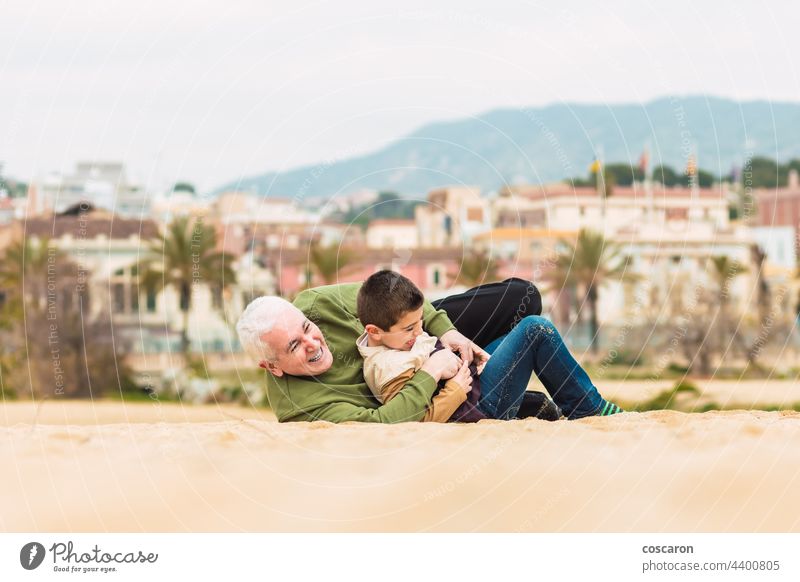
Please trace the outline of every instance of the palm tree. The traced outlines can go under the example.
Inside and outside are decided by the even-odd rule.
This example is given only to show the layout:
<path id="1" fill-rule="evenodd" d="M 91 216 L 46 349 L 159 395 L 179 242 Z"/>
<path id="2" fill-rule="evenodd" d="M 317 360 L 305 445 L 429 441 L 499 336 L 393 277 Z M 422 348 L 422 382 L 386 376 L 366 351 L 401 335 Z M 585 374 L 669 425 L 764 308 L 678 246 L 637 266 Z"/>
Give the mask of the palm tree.
<path id="1" fill-rule="evenodd" d="M 355 255 L 350 249 L 337 246 L 322 246 L 316 243 L 311 245 L 309 252 L 306 275 L 307 283 L 310 283 L 311 276 L 315 275 L 320 279 L 323 284 L 328 285 L 336 283 L 340 273 L 353 263 L 355 259 Z"/>
<path id="2" fill-rule="evenodd" d="M 45 297 L 44 286 L 46 282 L 39 275 L 46 273 L 47 263 L 47 250 L 50 246 L 48 240 L 41 241 L 38 245 L 32 244 L 30 239 L 26 237 L 11 244 L 6 251 L 5 255 L 0 263 L 0 287 L 3 293 L 2 310 L 3 314 L 2 321 L 4 327 L 9 327 L 11 323 L 23 319 L 26 306 L 24 297 L 37 298 Z M 31 302 L 30 308 L 35 309 L 37 303 Z"/>
<path id="3" fill-rule="evenodd" d="M 37 341 L 29 343 L 30 334 L 28 327 L 38 328 L 44 316 L 42 300 L 47 298 L 46 290 L 47 256 L 50 245 L 49 240 L 45 239 L 36 244 L 26 237 L 12 243 L 7 249 L 0 263 L 0 290 L 2 297 L 0 304 L 0 328 L 3 332 L 3 347 L 0 364 L 5 386 L 0 390 L 21 395 L 29 391 L 23 388 L 29 386 L 31 396 L 38 395 L 40 382 L 40 368 L 35 365 L 39 354 L 31 354 L 40 347 Z M 25 368 L 25 361 L 34 364 L 29 371 L 30 379 L 21 381 L 13 376 L 13 371 Z M 63 264 L 61 260 L 54 264 Z"/>
<path id="4" fill-rule="evenodd" d="M 729 330 L 728 321 L 728 310 L 730 285 L 734 278 L 747 272 L 747 268 L 736 260 L 724 255 L 719 255 L 710 258 L 711 266 L 711 275 L 717 285 L 717 298 L 719 309 L 719 314 L 721 321 L 718 327 L 718 341 L 721 350 Z"/>
<path id="5" fill-rule="evenodd" d="M 499 279 L 497 262 L 488 254 L 484 251 L 476 251 L 474 250 L 462 256 L 458 272 L 450 275 L 454 280 L 456 285 L 463 285 L 467 287 L 474 287 L 486 283 L 495 281 Z"/>
<path id="6" fill-rule="evenodd" d="M 755 244 L 750 247 L 750 258 L 752 262 L 756 277 L 758 316 L 760 331 L 759 335 L 752 345 L 745 346 L 745 348 L 748 366 L 758 366 L 756 361 L 759 356 L 760 351 L 758 348 L 760 342 L 765 342 L 773 329 L 770 323 L 770 311 L 772 300 L 772 295 L 769 283 L 764 272 L 766 266 L 767 256 L 766 252 L 759 245 Z"/>
<path id="7" fill-rule="evenodd" d="M 599 297 L 599 289 L 609 280 L 633 281 L 638 278 L 627 271 L 627 262 L 621 255 L 622 249 L 615 244 L 605 240 L 602 234 L 582 229 L 574 246 L 567 241 L 560 241 L 566 247 L 557 257 L 551 280 L 562 285 L 571 285 L 582 288 L 590 310 L 590 347 L 593 353 L 597 353 L 597 339 L 599 328 L 597 308 Z"/>
<path id="8" fill-rule="evenodd" d="M 212 227 L 207 225 L 199 218 L 192 220 L 186 217 L 179 217 L 169 224 L 165 232 L 149 246 L 150 255 L 139 264 L 140 284 L 150 292 L 157 292 L 167 287 L 175 288 L 179 296 L 179 307 L 182 313 L 181 342 L 181 351 L 188 358 L 189 349 L 188 320 L 194 295 L 194 285 L 202 283 L 212 288 L 224 288 L 235 283 L 235 274 L 231 266 L 232 257 L 226 253 L 217 251 L 216 233 Z"/>
<path id="9" fill-rule="evenodd" d="M 747 268 L 736 260 L 724 255 L 715 256 L 710 259 L 712 267 L 712 276 L 717 284 L 719 292 L 718 297 L 721 305 L 726 304 L 729 294 L 729 290 L 730 284 L 734 278 L 746 272 Z"/>
<path id="10" fill-rule="evenodd" d="M 0 310 L 0 328 L 5 352 L 2 356 L 4 382 L 20 395 L 26 393 L 36 396 L 55 392 L 69 396 L 97 395 L 117 381 L 128 383 L 129 372 L 116 348 L 113 331 L 108 320 L 92 316 L 83 309 L 88 305 L 89 293 L 79 274 L 79 266 L 45 239 L 36 242 L 26 238 L 13 242 L 0 262 L 0 284 L 3 300 Z M 57 374 L 54 365 L 54 353 L 58 356 Z"/>

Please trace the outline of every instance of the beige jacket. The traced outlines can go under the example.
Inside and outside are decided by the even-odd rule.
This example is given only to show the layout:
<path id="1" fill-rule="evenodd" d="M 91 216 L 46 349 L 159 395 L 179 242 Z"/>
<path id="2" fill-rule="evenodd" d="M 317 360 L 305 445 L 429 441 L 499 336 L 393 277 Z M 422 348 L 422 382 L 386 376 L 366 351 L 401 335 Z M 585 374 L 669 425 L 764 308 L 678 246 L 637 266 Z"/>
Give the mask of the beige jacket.
<path id="1" fill-rule="evenodd" d="M 365 381 L 377 399 L 384 404 L 393 398 L 428 359 L 438 339 L 423 332 L 417 339 L 411 350 L 403 351 L 380 346 L 374 347 L 368 346 L 366 331 L 357 339 L 357 348 L 364 359 L 363 372 Z M 449 379 L 443 388 L 434 396 L 422 422 L 446 422 L 456 410 L 468 397 L 459 383 Z"/>

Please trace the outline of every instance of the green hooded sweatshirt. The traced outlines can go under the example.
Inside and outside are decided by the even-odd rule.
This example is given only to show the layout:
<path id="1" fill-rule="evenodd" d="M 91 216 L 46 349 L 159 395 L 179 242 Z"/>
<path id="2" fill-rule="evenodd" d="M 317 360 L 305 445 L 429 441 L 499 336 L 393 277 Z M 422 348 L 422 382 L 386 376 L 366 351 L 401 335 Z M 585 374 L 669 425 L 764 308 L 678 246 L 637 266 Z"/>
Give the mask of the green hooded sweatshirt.
<path id="1" fill-rule="evenodd" d="M 363 332 L 363 326 L 357 318 L 356 301 L 360 283 L 319 287 L 300 292 L 293 304 L 319 327 L 333 356 L 333 364 L 327 372 L 316 376 L 274 376 L 267 372 L 267 390 L 270 404 L 280 422 L 324 420 L 336 423 L 350 421 L 392 423 L 418 421 L 423 417 L 436 387 L 435 379 L 424 371 L 418 371 L 397 395 L 389 403 L 381 405 L 372 394 L 363 378 L 363 360 L 357 349 L 356 340 Z M 423 326 L 427 332 L 438 337 L 454 327 L 444 311 L 435 309 L 425 300 L 423 315 Z"/>

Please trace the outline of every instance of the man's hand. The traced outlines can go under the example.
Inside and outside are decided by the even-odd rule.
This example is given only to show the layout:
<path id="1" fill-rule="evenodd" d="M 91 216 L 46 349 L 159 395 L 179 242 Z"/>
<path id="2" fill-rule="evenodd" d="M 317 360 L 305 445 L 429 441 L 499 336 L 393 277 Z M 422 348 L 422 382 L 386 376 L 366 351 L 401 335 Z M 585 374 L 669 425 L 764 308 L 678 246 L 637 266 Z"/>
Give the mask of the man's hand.
<path id="1" fill-rule="evenodd" d="M 442 349 L 430 356 L 420 369 L 431 375 L 436 381 L 449 379 L 456 375 L 459 370 L 461 363 L 458 357 L 453 352 L 448 349 Z"/>
<path id="2" fill-rule="evenodd" d="M 447 332 L 440 337 L 441 343 L 454 352 L 458 352 L 463 363 L 475 363 L 477 367 L 478 373 L 481 373 L 490 355 L 455 329 Z"/>
<path id="3" fill-rule="evenodd" d="M 456 374 L 450 379 L 458 383 L 464 391 L 465 393 L 469 393 L 472 389 L 472 384 L 473 380 L 470 372 L 468 363 L 462 363 L 460 368 Z"/>

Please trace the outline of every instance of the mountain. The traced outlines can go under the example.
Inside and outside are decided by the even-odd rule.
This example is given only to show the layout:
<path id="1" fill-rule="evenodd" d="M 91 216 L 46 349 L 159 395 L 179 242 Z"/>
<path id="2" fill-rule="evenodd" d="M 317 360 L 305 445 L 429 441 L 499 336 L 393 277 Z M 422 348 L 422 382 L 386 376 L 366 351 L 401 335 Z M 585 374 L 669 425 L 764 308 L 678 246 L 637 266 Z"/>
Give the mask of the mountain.
<path id="1" fill-rule="evenodd" d="M 267 173 L 224 185 L 217 190 L 250 189 L 263 195 L 293 197 L 328 197 L 364 189 L 389 190 L 408 196 L 423 196 L 432 188 L 459 183 L 478 186 L 488 192 L 508 183 L 542 183 L 585 175 L 596 151 L 605 161 L 637 164 L 644 147 L 648 144 L 652 166 L 663 163 L 683 171 L 688 155 L 696 151 L 699 167 L 717 175 L 727 174 L 733 165 L 741 165 L 748 157 L 765 156 L 784 162 L 800 155 L 800 103 L 780 103 L 764 101 L 739 102 L 715 97 L 693 96 L 658 99 L 645 104 L 596 105 L 588 104 L 555 104 L 537 108 L 499 109 L 469 119 L 429 124 L 376 152 L 324 165 L 307 166 L 278 174 Z"/>

